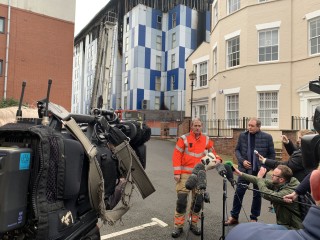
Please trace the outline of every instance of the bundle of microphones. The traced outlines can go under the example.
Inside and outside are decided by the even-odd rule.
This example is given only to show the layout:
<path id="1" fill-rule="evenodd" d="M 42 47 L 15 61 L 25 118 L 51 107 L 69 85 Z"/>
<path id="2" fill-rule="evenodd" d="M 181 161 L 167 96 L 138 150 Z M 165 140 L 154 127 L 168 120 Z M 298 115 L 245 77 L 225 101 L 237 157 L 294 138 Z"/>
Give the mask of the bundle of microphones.
<path id="1" fill-rule="evenodd" d="M 218 161 L 213 153 L 210 153 L 201 159 L 201 163 L 198 163 L 194 168 L 191 175 L 190 176 L 187 180 L 185 186 L 188 190 L 192 190 L 194 189 L 199 190 L 203 192 L 205 192 L 207 184 L 206 173 L 207 170 L 213 169 L 215 168 L 219 174 L 220 175 L 231 183 L 232 187 L 236 186 L 236 182 L 233 177 L 233 172 L 234 170 L 233 165 L 231 161 L 227 161 L 223 164 L 219 160 Z"/>

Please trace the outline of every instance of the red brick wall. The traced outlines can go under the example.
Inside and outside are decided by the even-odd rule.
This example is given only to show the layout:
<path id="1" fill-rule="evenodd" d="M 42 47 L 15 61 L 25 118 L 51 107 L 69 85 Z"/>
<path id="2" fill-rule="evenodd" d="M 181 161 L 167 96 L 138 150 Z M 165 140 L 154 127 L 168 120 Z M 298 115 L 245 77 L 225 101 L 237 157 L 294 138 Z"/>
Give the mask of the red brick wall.
<path id="1" fill-rule="evenodd" d="M 51 89 L 50 101 L 54 102 L 70 110 L 71 106 L 72 75 L 73 51 L 74 23 L 65 21 L 11 7 L 11 14 L 10 38 L 9 53 L 9 67 L 7 85 L 7 98 L 12 98 L 19 99 L 21 89 L 22 81 L 26 81 L 27 85 L 25 90 L 24 103 L 33 104 L 37 101 L 46 97 L 48 79 L 52 79 L 53 83 Z M 6 34 L 0 34 L 0 59 L 5 60 L 6 38 Z M 7 31 L 7 6 L 0 5 L 0 12 L 5 16 L 5 28 Z M 4 84 L 0 84 L 0 100 L 4 95 Z M 4 73 L 0 78 L 0 82 L 4 83 Z"/>

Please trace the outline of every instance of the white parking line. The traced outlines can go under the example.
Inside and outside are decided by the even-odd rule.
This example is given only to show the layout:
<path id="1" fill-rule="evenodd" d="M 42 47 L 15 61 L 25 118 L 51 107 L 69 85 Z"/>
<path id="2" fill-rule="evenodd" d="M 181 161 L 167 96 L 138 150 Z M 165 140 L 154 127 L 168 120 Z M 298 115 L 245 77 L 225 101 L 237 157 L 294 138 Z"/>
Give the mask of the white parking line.
<path id="1" fill-rule="evenodd" d="M 158 225 L 162 227 L 166 227 L 169 225 L 164 222 L 156 218 L 151 218 L 152 222 L 148 223 L 138 226 L 124 230 L 110 234 L 101 236 L 101 240 L 110 239 L 110 238 L 126 234 L 134 231 L 141 230 L 145 228 L 153 226 Z"/>

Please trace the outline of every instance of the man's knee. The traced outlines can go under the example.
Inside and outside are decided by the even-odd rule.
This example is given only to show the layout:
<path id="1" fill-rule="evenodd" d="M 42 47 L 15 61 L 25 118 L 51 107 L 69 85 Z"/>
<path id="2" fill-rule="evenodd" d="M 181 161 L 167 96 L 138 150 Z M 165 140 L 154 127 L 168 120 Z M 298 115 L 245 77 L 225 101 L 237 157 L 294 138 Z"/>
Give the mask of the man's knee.
<path id="1" fill-rule="evenodd" d="M 179 213 L 184 213 L 186 212 L 187 204 L 188 193 L 178 193 L 177 196 L 178 196 L 176 210 Z"/>

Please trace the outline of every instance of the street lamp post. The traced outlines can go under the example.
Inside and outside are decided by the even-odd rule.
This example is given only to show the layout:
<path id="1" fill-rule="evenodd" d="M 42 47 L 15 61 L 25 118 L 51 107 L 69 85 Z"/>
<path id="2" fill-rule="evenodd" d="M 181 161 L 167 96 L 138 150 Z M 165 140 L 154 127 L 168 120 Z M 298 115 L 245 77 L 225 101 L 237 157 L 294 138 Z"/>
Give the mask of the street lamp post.
<path id="1" fill-rule="evenodd" d="M 194 81 L 196 78 L 196 73 L 192 70 L 193 71 L 189 74 L 189 78 L 191 81 L 191 120 L 192 122 L 193 113 L 192 115 L 193 100 L 193 93 Z"/>

